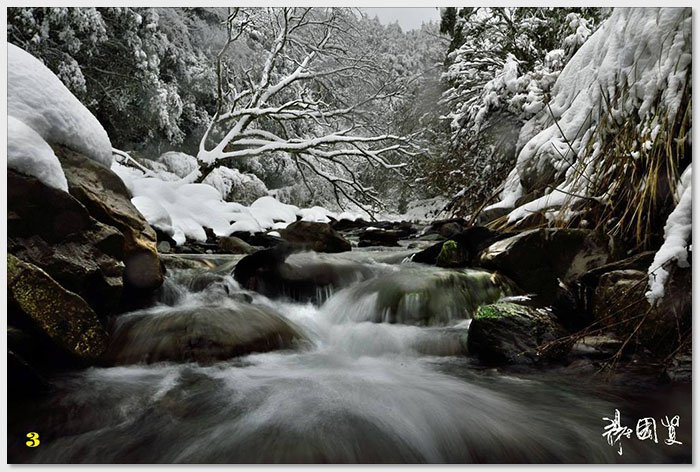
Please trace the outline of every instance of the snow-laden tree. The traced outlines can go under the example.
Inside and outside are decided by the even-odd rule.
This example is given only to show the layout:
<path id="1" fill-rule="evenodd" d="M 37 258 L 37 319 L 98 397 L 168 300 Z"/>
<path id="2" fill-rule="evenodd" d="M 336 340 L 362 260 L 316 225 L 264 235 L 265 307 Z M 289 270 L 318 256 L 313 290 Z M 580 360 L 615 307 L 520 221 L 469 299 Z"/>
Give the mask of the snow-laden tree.
<path id="1" fill-rule="evenodd" d="M 441 31 L 452 37 L 442 79 L 447 87 L 440 100 L 445 119 L 450 125 L 449 137 L 444 138 L 451 144 L 445 153 L 444 166 L 451 170 L 443 187 L 450 193 L 458 192 L 453 203 L 459 212 L 471 212 L 484 200 L 495 197 L 494 192 L 512 166 L 516 158 L 518 132 L 523 123 L 543 110 L 549 100 L 552 87 L 564 66 L 596 28 L 605 12 L 595 8 L 469 8 L 447 8 L 442 11 Z"/>
<path id="2" fill-rule="evenodd" d="M 381 104 L 388 104 L 401 93 L 400 81 L 382 62 L 382 57 L 376 49 L 358 47 L 365 44 L 357 15 L 350 9 L 289 8 L 249 9 L 233 8 L 226 21 L 228 39 L 217 55 L 217 108 L 210 125 L 201 140 L 197 157 L 200 167 L 190 178 L 201 182 L 214 169 L 220 166 L 234 166 L 237 161 L 253 157 L 283 154 L 294 162 L 302 176 L 315 175 L 330 183 L 337 199 L 342 196 L 360 205 L 379 204 L 375 189 L 362 183 L 358 177 L 358 169 L 367 165 L 396 170 L 404 165 L 399 158 L 414 154 L 408 139 L 386 131 L 372 113 Z M 225 59 L 229 49 L 244 40 L 263 60 L 251 63 L 228 63 Z"/>

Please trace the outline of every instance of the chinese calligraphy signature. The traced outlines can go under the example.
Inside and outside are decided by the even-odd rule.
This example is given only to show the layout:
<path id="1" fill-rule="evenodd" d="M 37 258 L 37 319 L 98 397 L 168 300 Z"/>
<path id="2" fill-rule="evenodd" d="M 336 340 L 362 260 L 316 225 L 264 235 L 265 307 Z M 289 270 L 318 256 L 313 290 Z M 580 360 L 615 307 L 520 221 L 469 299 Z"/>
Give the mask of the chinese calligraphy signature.
<path id="1" fill-rule="evenodd" d="M 623 455 L 622 442 L 623 437 L 631 439 L 633 433 L 635 433 L 636 438 L 641 441 L 650 440 L 658 444 L 657 428 L 657 424 L 655 419 L 651 417 L 642 418 L 638 420 L 635 429 L 622 425 L 620 411 L 616 408 L 613 418 L 603 417 L 603 421 L 607 422 L 603 429 L 602 437 L 604 437 L 609 445 L 613 447 L 617 446 L 619 455 Z M 671 418 L 667 416 L 660 420 L 661 425 L 666 428 L 668 437 L 663 441 L 667 446 L 680 445 L 683 443 L 676 439 L 676 430 L 680 424 L 680 416 L 676 415 Z"/>

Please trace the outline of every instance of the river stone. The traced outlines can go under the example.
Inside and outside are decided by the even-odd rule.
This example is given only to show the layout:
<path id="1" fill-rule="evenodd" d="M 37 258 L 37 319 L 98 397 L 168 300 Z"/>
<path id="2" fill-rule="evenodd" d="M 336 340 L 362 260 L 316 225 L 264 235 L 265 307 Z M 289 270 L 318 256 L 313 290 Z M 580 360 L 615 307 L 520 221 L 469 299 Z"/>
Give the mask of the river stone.
<path id="1" fill-rule="evenodd" d="M 329 224 L 325 223 L 298 221 L 279 231 L 282 238 L 288 242 L 298 244 L 304 247 L 317 252 L 335 253 L 347 251 L 351 251 L 351 243 L 336 231 Z"/>
<path id="2" fill-rule="evenodd" d="M 23 261 L 8 253 L 7 264 L 8 299 L 18 307 L 33 323 L 39 330 L 45 334 L 58 346 L 80 359 L 92 361 L 97 359 L 105 350 L 107 343 L 107 335 L 96 314 L 84 300 L 74 293 L 65 289 L 45 272 L 32 264 Z"/>
<path id="3" fill-rule="evenodd" d="M 164 362 L 194 362 L 206 363 L 254 353 L 293 348 L 306 339 L 287 319 L 268 308 L 230 301 L 226 306 L 187 306 L 176 308 L 159 309 L 148 312 L 140 312 L 123 316 L 116 320 L 107 356 L 108 361 L 118 365 Z"/>
<path id="4" fill-rule="evenodd" d="M 122 290 L 122 281 L 124 266 L 121 260 L 123 256 L 123 235 L 115 228 L 105 225 L 90 217 L 85 207 L 68 193 L 46 186 L 34 178 L 8 170 L 8 252 L 39 267 L 64 287 L 82 297 L 100 315 L 109 315 L 119 306 Z"/>
<path id="5" fill-rule="evenodd" d="M 250 254 L 255 252 L 255 248 L 241 239 L 234 236 L 228 236 L 219 238 L 218 243 L 219 247 L 223 252 L 231 254 Z"/>
<path id="6" fill-rule="evenodd" d="M 394 230 L 387 230 L 379 228 L 368 228 L 360 233 L 359 238 L 358 247 L 382 246 L 389 247 L 395 247 L 399 246 L 398 241 L 401 235 L 400 231 Z"/>
<path id="7" fill-rule="evenodd" d="M 556 296 L 559 280 L 565 283 L 571 282 L 596 267 L 606 264 L 610 257 L 606 243 L 592 231 L 580 229 L 534 229 L 497 241 L 482 251 L 480 258 L 480 265 L 485 268 L 502 272 L 528 293 L 538 294 L 537 300 L 543 304 L 550 304 Z"/>
<path id="8" fill-rule="evenodd" d="M 69 192 L 87 208 L 91 216 L 103 223 L 115 227 L 121 231 L 124 236 L 124 282 L 130 286 L 140 290 L 151 290 L 160 286 L 163 282 L 164 275 L 158 254 L 156 234 L 138 210 L 133 206 L 129 192 L 121 179 L 114 172 L 98 163 L 62 146 L 55 145 L 53 148 L 62 165 L 69 187 Z"/>
<path id="9" fill-rule="evenodd" d="M 556 358 L 561 357 L 567 353 L 571 345 L 557 346 L 558 349 L 541 351 L 545 344 L 558 339 L 566 335 L 566 331 L 556 323 L 554 316 L 548 310 L 535 308 L 508 302 L 500 302 L 495 304 L 480 306 L 470 324 L 467 343 L 470 354 L 477 355 L 483 362 L 491 364 L 518 363 L 532 363 L 544 358 Z"/>

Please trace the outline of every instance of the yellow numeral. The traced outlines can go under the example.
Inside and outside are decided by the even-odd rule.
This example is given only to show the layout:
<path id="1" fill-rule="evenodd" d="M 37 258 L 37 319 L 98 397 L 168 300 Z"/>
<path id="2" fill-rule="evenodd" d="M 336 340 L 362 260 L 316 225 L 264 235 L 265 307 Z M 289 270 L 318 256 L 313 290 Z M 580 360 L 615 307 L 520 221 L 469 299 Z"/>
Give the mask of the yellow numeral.
<path id="1" fill-rule="evenodd" d="M 40 442 L 39 438 L 39 434 L 35 432 L 31 432 L 26 434 L 26 437 L 30 439 L 30 441 L 26 441 L 26 445 L 29 447 L 35 447 L 39 446 Z"/>

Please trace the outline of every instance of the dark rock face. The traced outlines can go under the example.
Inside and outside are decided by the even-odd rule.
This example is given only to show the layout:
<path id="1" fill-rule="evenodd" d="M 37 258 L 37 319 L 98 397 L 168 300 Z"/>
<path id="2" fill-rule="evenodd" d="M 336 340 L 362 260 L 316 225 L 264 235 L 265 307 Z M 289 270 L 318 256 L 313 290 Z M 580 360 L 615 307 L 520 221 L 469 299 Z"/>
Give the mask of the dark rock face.
<path id="1" fill-rule="evenodd" d="M 45 272 L 34 265 L 23 261 L 8 253 L 8 299 L 31 324 L 44 334 L 55 344 L 77 359 L 93 361 L 99 358 L 107 347 L 107 334 L 95 313 L 86 302 L 77 295 L 65 289 Z"/>
<path id="2" fill-rule="evenodd" d="M 692 293 L 691 270 L 675 268 L 666 287 L 666 293 L 656 306 L 652 307 L 645 297 L 648 280 L 647 272 L 632 269 L 610 271 L 600 276 L 593 298 L 593 306 L 594 320 L 604 327 L 608 327 L 612 331 L 622 333 L 635 333 L 635 340 L 644 347 L 658 354 L 669 354 L 679 343 L 682 336 L 690 331 L 692 316 Z"/>
<path id="3" fill-rule="evenodd" d="M 124 272 L 124 282 L 129 286 L 139 290 L 153 290 L 163 283 L 163 271 L 156 247 L 157 241 L 156 233 L 132 204 L 130 195 L 122 180 L 109 169 L 75 152 L 60 146 L 54 146 L 54 150 L 61 163 L 68 182 L 70 194 L 84 205 L 92 217 L 104 224 L 115 227 L 123 234 Z"/>
<path id="4" fill-rule="evenodd" d="M 278 314 L 265 307 L 231 302 L 228 306 L 213 306 L 183 307 L 160 313 L 137 313 L 118 318 L 106 357 L 108 361 L 117 365 L 171 361 L 176 362 L 197 362 L 206 363 L 252 353 L 292 348 L 306 339 L 293 325 Z"/>
<path id="5" fill-rule="evenodd" d="M 469 328 L 468 345 L 469 352 L 478 356 L 483 362 L 491 364 L 506 364 L 529 363 L 537 362 L 541 359 L 549 359 L 563 357 L 571 346 L 560 351 L 542 350 L 545 344 L 566 335 L 566 331 L 557 324 L 553 316 L 549 311 L 511 303 L 501 302 L 479 307 L 475 316 L 472 320 Z"/>
<path id="6" fill-rule="evenodd" d="M 288 256 L 299 249 L 288 245 L 281 245 L 276 247 L 259 251 L 245 257 L 235 266 L 233 277 L 243 288 L 255 291 L 271 298 L 285 297 L 304 302 L 311 301 L 317 303 L 323 302 L 332 290 L 344 287 L 352 282 L 369 278 L 372 274 L 368 267 L 357 263 L 337 264 L 320 260 L 312 261 L 296 264 L 287 263 Z"/>
<path id="7" fill-rule="evenodd" d="M 540 303 L 549 304 L 556 297 L 559 280 L 565 283 L 575 280 L 587 272 L 608 262 L 610 257 L 608 249 L 604 241 L 598 238 L 593 232 L 580 229 L 536 229 L 523 232 L 494 243 L 482 251 L 479 262 L 485 268 L 502 272 L 527 292 L 537 294 L 537 299 Z"/>
<path id="8" fill-rule="evenodd" d="M 36 179 L 8 170 L 8 252 L 39 267 L 64 287 L 84 298 L 99 315 L 111 314 L 119 304 L 122 291 L 124 265 L 121 261 L 123 257 L 124 236 L 114 228 L 103 224 L 91 218 L 84 206 L 69 194 L 46 186 Z"/>
<path id="9" fill-rule="evenodd" d="M 399 246 L 398 241 L 401 236 L 401 232 L 396 230 L 387 230 L 379 228 L 368 228 L 360 233 L 358 246 L 361 247 L 380 246 L 391 247 L 395 247 Z"/>
<path id="10" fill-rule="evenodd" d="M 337 253 L 351 250 L 351 243 L 332 228 L 329 224 L 323 223 L 300 221 L 291 224 L 284 229 L 279 231 L 283 239 L 288 242 L 297 244 L 316 252 Z"/>
<path id="11" fill-rule="evenodd" d="M 438 234 L 444 238 L 451 239 L 465 230 L 469 225 L 464 219 L 458 218 L 454 219 L 437 221 L 431 224 L 424 232 L 424 234 Z"/>

